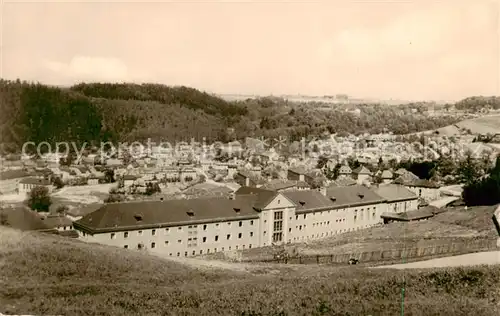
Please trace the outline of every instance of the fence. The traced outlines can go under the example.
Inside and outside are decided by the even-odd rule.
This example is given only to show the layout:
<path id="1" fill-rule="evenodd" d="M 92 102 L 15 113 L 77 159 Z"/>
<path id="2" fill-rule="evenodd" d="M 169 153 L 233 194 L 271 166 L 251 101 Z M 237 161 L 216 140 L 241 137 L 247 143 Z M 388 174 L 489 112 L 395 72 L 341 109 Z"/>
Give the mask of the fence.
<path id="1" fill-rule="evenodd" d="M 445 255 L 456 255 L 474 252 L 497 250 L 496 239 L 479 239 L 470 241 L 457 243 L 452 243 L 422 247 L 406 247 L 396 248 L 378 251 L 360 252 L 337 254 L 307 255 L 302 255 L 288 258 L 285 263 L 294 264 L 346 264 L 352 258 L 358 259 L 362 263 L 391 262 L 401 262 L 402 259 L 407 260 L 429 258 Z M 283 260 L 271 259 L 265 259 L 260 262 L 279 262 L 283 263 Z"/>

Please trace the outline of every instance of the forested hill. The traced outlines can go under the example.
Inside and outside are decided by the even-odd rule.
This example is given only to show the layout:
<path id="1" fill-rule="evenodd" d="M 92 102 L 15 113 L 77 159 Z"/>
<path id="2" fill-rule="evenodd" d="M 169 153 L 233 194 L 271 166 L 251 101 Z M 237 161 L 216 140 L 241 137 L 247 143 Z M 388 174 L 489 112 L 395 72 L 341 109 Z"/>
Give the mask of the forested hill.
<path id="1" fill-rule="evenodd" d="M 192 88 L 184 87 L 172 87 L 156 84 L 140 84 L 84 83 L 68 88 L 53 87 L 37 83 L 0 80 L 0 135 L 4 152 L 19 151 L 24 142 L 31 141 L 38 143 L 45 141 L 53 144 L 58 141 L 91 142 L 98 143 L 102 141 L 143 141 L 150 138 L 156 141 L 189 141 L 191 137 L 198 139 L 226 141 L 232 138 L 238 138 L 262 136 L 271 137 L 285 136 L 294 139 L 305 136 L 315 136 L 327 132 L 354 133 L 379 133 L 385 130 L 400 134 L 432 129 L 455 123 L 454 119 L 446 118 L 431 119 L 422 115 L 417 115 L 402 106 L 356 105 L 362 112 L 358 116 L 342 109 L 323 111 L 320 105 L 291 103 L 280 98 L 264 98 L 230 102 Z"/>

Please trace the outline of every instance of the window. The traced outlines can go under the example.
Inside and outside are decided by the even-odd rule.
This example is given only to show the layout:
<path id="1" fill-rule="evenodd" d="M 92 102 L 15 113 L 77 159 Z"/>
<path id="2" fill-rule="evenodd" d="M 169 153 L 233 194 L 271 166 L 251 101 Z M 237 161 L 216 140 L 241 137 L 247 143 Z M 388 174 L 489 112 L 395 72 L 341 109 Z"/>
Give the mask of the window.
<path id="1" fill-rule="evenodd" d="M 181 231 L 182 229 L 182 227 L 178 227 L 178 230 Z"/>
<path id="2" fill-rule="evenodd" d="M 206 230 L 207 229 L 207 225 L 203 225 L 203 230 Z"/>
<path id="3" fill-rule="evenodd" d="M 151 244 L 151 248 L 155 248 L 156 245 L 153 241 Z"/>
<path id="4" fill-rule="evenodd" d="M 141 236 L 142 236 L 142 231 L 138 231 L 138 235 Z"/>
<path id="5" fill-rule="evenodd" d="M 277 203 L 278 204 L 280 204 L 280 200 L 278 198 Z"/>
<path id="6" fill-rule="evenodd" d="M 252 247 L 251 243 L 250 245 L 249 243 L 249 249 L 253 248 Z"/>
<path id="7" fill-rule="evenodd" d="M 203 237 L 203 242 L 206 242 L 206 237 Z"/>
<path id="8" fill-rule="evenodd" d="M 298 220 L 298 215 L 296 215 L 296 220 Z"/>
<path id="9" fill-rule="evenodd" d="M 306 219 L 306 215 L 308 214 L 304 214 L 304 219 Z"/>
<path id="10" fill-rule="evenodd" d="M 166 228 L 165 231 L 167 234 L 169 232 L 169 228 Z"/>
<path id="11" fill-rule="evenodd" d="M 242 227 L 242 221 L 239 222 L 239 227 Z"/>
<path id="12" fill-rule="evenodd" d="M 237 244 L 236 248 L 238 251 L 239 246 Z"/>
<path id="13" fill-rule="evenodd" d="M 289 232 L 291 232 L 291 228 L 289 228 Z"/>
<path id="14" fill-rule="evenodd" d="M 253 237 L 253 232 L 250 232 L 250 237 Z"/>
<path id="15" fill-rule="evenodd" d="M 231 222 L 230 222 L 227 223 L 229 227 L 231 224 Z"/>
<path id="16" fill-rule="evenodd" d="M 200 252 L 200 256 L 203 252 L 203 250 L 200 250 L 199 254 Z"/>
<path id="17" fill-rule="evenodd" d="M 218 236 L 215 236 L 215 241 L 218 241 Z"/>
<path id="18" fill-rule="evenodd" d="M 218 228 L 219 227 L 219 223 L 216 223 L 216 227 Z"/>
<path id="19" fill-rule="evenodd" d="M 115 239 L 115 233 L 111 233 L 111 236 L 110 234 L 111 239 Z"/>
<path id="20" fill-rule="evenodd" d="M 230 238 L 230 234 L 227 234 L 227 240 L 231 239 Z"/>
<path id="21" fill-rule="evenodd" d="M 165 241 L 164 243 L 166 247 L 167 246 L 169 245 L 169 241 Z"/>
<path id="22" fill-rule="evenodd" d="M 156 231 L 154 228 L 152 231 L 152 236 L 155 236 L 156 235 Z"/>
<path id="23" fill-rule="evenodd" d="M 177 256 L 180 256 L 180 252 L 177 252 Z"/>
<path id="24" fill-rule="evenodd" d="M 283 211 L 277 211 L 275 212 L 274 213 L 273 234 L 273 242 L 281 242 L 283 237 Z"/>
<path id="25" fill-rule="evenodd" d="M 127 249 L 128 249 L 128 245 L 124 245 L 124 248 Z"/>
<path id="26" fill-rule="evenodd" d="M 128 232 L 124 232 L 124 238 L 128 238 Z"/>
<path id="27" fill-rule="evenodd" d="M 178 240 L 178 243 L 182 243 L 182 240 Z"/>
<path id="28" fill-rule="evenodd" d="M 184 254 L 186 258 L 188 254 L 188 253 L 187 250 Z"/>
<path id="29" fill-rule="evenodd" d="M 254 221 L 252 219 L 250 222 L 250 225 L 253 225 Z"/>
<path id="30" fill-rule="evenodd" d="M 241 239 L 242 235 L 242 233 L 239 233 L 238 236 L 239 239 Z"/>
<path id="31" fill-rule="evenodd" d="M 195 255 L 195 251 L 193 249 L 192 255 L 194 256 Z"/>

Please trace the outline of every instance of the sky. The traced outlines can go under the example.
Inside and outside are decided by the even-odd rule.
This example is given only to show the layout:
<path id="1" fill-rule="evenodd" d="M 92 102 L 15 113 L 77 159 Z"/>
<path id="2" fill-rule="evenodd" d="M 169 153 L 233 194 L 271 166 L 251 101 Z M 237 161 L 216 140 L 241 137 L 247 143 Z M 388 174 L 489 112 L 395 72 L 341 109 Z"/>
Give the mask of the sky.
<path id="1" fill-rule="evenodd" d="M 189 86 L 212 93 L 273 95 L 288 94 L 320 95 L 347 94 L 353 97 L 412 100 L 457 100 L 474 95 L 500 95 L 500 29 L 499 22 L 500 0 L 384 1 L 322 1 L 318 2 L 276 1 L 153 1 L 149 2 L 117 1 L 21 1 L 3 0 L 2 8 L 0 77 L 7 79 L 20 79 L 56 85 L 69 85 L 85 81 L 116 82 L 148 82 Z"/>

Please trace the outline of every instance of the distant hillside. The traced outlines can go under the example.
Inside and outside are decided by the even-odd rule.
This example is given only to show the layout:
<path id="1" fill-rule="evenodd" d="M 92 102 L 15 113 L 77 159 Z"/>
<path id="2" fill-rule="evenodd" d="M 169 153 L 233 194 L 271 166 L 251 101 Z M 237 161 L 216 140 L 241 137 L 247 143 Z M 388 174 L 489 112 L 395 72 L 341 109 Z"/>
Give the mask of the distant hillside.
<path id="1" fill-rule="evenodd" d="M 291 102 L 279 97 L 273 97 L 228 101 L 207 93 L 186 87 L 171 87 L 157 84 L 99 83 L 83 83 L 67 88 L 56 87 L 35 83 L 0 80 L 0 137 L 2 141 L 1 152 L 19 152 L 23 143 L 30 141 L 37 143 L 48 142 L 53 145 L 57 142 L 76 142 L 78 146 L 84 142 L 98 144 L 103 141 L 144 141 L 150 138 L 154 141 L 188 141 L 193 138 L 210 142 L 261 136 L 272 138 L 286 137 L 290 140 L 299 140 L 303 137 L 314 137 L 329 133 L 352 134 L 390 132 L 402 134 L 437 128 L 455 123 L 454 118 L 430 118 L 412 113 L 408 105 L 393 107 L 361 104 L 349 106 L 359 110 L 357 115 L 340 107 L 323 110 L 321 101 L 312 106 L 306 102 Z"/>
<path id="2" fill-rule="evenodd" d="M 466 120 L 458 122 L 454 124 L 434 130 L 441 135 L 451 136 L 460 134 L 462 130 L 470 131 L 470 133 L 475 135 L 480 134 L 495 134 L 500 133 L 500 115 L 496 115 L 492 116 L 485 116 Z M 427 131 L 430 133 L 431 131 Z"/>
<path id="3" fill-rule="evenodd" d="M 248 269 L 249 272 L 205 268 L 195 269 L 139 251 L 84 243 L 79 241 L 34 233 L 22 233 L 0 225 L 0 314 L 61 315 L 194 315 L 198 316 L 233 315 L 399 315 L 401 311 L 401 288 L 405 289 L 404 308 L 405 314 L 418 316 L 431 315 L 477 315 L 488 316 L 498 315 L 498 285 L 500 281 L 500 270 L 497 266 L 448 269 L 411 270 L 405 271 L 349 267 L 278 265 L 270 265 Z M 175 257 L 176 261 L 183 262 L 183 257 Z"/>

